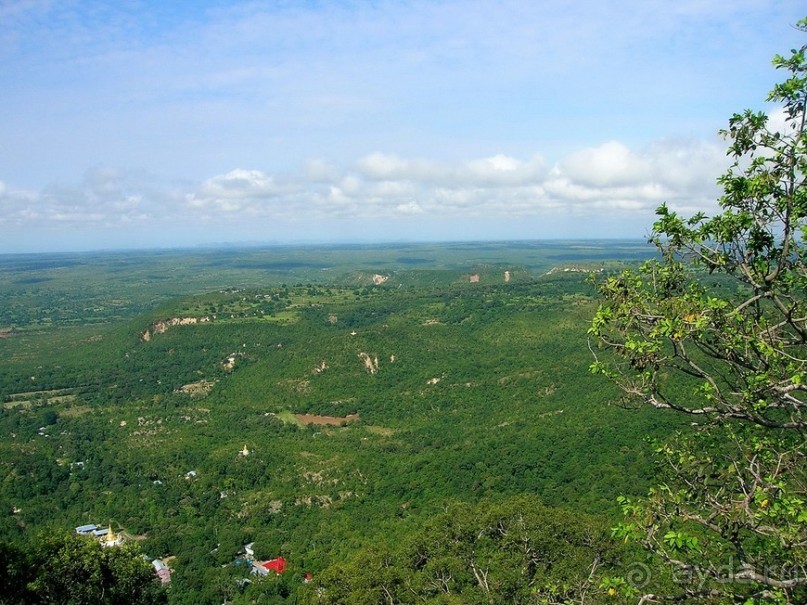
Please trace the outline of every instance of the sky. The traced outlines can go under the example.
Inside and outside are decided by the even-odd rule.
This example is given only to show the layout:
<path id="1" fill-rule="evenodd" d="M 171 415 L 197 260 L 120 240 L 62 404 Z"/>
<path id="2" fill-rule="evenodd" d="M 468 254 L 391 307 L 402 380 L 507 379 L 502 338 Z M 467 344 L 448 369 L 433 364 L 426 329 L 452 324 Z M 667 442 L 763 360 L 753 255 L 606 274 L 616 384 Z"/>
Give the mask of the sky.
<path id="1" fill-rule="evenodd" d="M 792 26 L 807 14 L 800 0 L 605 0 L 192 1 L 0 0 L 0 253 L 15 253 L 234 244 L 357 243 L 647 237 L 661 202 L 685 214 L 716 211 L 720 191 L 714 181 L 729 166 L 725 142 L 717 134 L 732 114 L 747 108 L 777 114 L 764 98 L 781 75 L 771 67 L 771 57 L 807 43 L 807 36 Z"/>

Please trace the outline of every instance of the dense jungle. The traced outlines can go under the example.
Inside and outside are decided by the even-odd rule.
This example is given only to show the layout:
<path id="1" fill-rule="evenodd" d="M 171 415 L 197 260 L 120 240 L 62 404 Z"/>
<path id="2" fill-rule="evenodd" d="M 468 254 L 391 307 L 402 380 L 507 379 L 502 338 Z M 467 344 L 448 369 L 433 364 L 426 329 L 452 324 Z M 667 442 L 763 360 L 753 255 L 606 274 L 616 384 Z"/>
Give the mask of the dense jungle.
<path id="1" fill-rule="evenodd" d="M 612 538 L 610 528 L 621 516 L 616 498 L 646 493 L 654 478 L 653 440 L 670 436 L 683 422 L 677 416 L 622 408 L 618 389 L 588 372 L 592 360 L 585 330 L 598 305 L 591 275 L 606 275 L 653 255 L 653 249 L 640 242 L 539 242 L 311 248 L 266 248 L 15 256 L 0 257 L 0 483 L 2 559 L 8 586 L 3 602 L 94 601 L 92 565 L 103 568 L 110 597 L 114 583 L 149 584 L 140 602 L 200 603 L 563 602 L 588 594 L 589 599 L 619 602 L 639 590 L 622 579 L 637 571 L 632 547 Z M 124 539 L 117 549 L 141 567 L 127 570 L 104 550 L 75 535 L 75 528 L 92 523 Z M 158 558 L 171 570 L 170 583 L 160 587 L 147 562 Z M 83 574 L 68 577 L 50 562 L 87 560 Z M 255 574 L 255 563 L 283 558 L 284 573 Z"/>

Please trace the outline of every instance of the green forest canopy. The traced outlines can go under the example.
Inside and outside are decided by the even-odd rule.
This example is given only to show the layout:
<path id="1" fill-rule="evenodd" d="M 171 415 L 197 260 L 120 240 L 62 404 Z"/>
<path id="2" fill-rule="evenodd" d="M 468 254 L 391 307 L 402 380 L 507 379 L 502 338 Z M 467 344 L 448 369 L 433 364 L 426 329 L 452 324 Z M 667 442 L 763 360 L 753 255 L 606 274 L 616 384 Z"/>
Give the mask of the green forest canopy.
<path id="1" fill-rule="evenodd" d="M 146 269 L 135 261 L 102 284 L 84 264 L 60 268 L 56 277 L 21 284 L 9 267 L 3 296 L 15 303 L 16 314 L 0 343 L 5 370 L 1 376 L 2 538 L 18 552 L 35 553 L 47 535 L 62 535 L 85 523 L 108 524 L 129 536 L 143 555 L 168 559 L 174 572 L 164 596 L 174 603 L 302 599 L 348 602 L 377 590 L 368 561 L 396 561 L 401 600 L 415 584 L 426 598 L 441 599 L 451 592 L 475 601 L 494 594 L 570 598 L 584 594 L 613 599 L 600 577 L 622 577 L 622 547 L 611 542 L 607 528 L 617 519 L 616 496 L 644 493 L 654 474 L 647 437 L 665 437 L 679 425 L 675 419 L 607 406 L 618 395 L 586 372 L 589 361 L 584 329 L 597 304 L 587 274 L 619 265 L 598 248 L 590 258 L 532 268 L 491 258 L 462 268 L 435 255 L 432 269 L 345 269 L 327 281 L 297 282 L 298 265 L 267 279 L 263 268 L 207 274 L 225 286 L 195 294 L 191 278 L 199 261 L 183 253 L 173 270 L 180 293 L 165 295 L 166 279 L 133 286 Z M 251 542 L 260 561 L 282 555 L 290 564 L 284 576 L 258 579 L 238 562 Z M 449 518 L 504 524 L 522 533 L 490 535 L 474 546 L 466 540 L 482 531 L 450 525 L 439 543 L 433 528 L 448 522 Z M 555 523 L 568 528 L 567 545 L 550 556 L 549 541 Z M 84 307 L 63 318 L 46 311 L 82 297 Z M 359 417 L 356 421 L 333 424 L 303 424 L 302 414 L 309 419 Z M 515 547 L 525 540 L 542 545 L 533 556 Z M 428 249 L 416 253 L 387 252 L 397 258 L 430 258 Z M 430 553 L 428 566 L 411 559 L 413 550 Z M 26 319 L 24 300 L 37 300 Z M 116 300 L 115 314 L 105 315 L 110 300 Z M 338 580 L 343 571 L 351 577 L 343 588 Z M 468 560 L 468 547 L 484 558 Z M 569 254 L 552 246 L 547 255 Z"/>

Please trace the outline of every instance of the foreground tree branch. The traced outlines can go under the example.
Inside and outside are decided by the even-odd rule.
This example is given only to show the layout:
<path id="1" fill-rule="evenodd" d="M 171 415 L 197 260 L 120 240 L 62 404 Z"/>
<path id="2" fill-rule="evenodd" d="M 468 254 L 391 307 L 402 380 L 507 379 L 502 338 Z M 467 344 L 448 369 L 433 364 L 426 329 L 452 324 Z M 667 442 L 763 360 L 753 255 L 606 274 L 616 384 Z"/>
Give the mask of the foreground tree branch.
<path id="1" fill-rule="evenodd" d="M 807 475 L 805 461 L 807 430 L 807 94 L 807 50 L 806 46 L 774 59 L 774 66 L 787 74 L 785 80 L 774 87 L 766 100 L 780 104 L 786 118 L 783 128 L 774 128 L 766 114 L 749 110 L 733 115 L 723 133 L 734 163 L 718 181 L 723 189 L 718 215 L 683 217 L 661 204 L 651 238 L 660 254 L 639 268 L 608 277 L 598 284 L 603 299 L 589 329 L 594 371 L 611 379 L 625 394 L 624 406 L 645 405 L 698 418 L 698 427 L 656 447 L 661 465 L 660 484 L 641 500 L 621 499 L 625 521 L 614 529 L 615 536 L 637 540 L 656 556 L 659 582 L 638 599 L 638 603 L 693 602 L 807 603 Z M 798 26 L 807 32 L 807 19 Z"/>

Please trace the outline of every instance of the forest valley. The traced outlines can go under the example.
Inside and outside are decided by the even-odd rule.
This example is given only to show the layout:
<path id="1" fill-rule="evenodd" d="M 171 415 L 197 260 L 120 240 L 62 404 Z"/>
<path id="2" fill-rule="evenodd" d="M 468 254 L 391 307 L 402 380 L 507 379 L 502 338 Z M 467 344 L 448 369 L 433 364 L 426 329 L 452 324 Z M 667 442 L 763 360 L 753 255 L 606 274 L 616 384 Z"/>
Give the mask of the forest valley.
<path id="1" fill-rule="evenodd" d="M 621 518 L 616 497 L 646 493 L 654 475 L 652 440 L 670 435 L 682 423 L 676 416 L 620 409 L 617 390 L 590 373 L 586 327 L 596 308 L 596 293 L 586 270 L 535 270 L 509 264 L 480 264 L 465 271 L 449 268 L 349 271 L 331 282 L 282 284 L 295 274 L 270 275 L 258 270 L 250 279 L 201 294 L 169 296 L 145 314 L 136 305 L 158 293 L 154 285 L 116 304 L 123 317 L 76 322 L 69 312 L 72 288 L 98 291 L 94 306 L 74 314 L 104 315 L 109 294 L 80 275 L 84 264 L 103 260 L 85 259 L 73 267 L 42 266 L 40 281 L 31 281 L 31 266 L 5 270 L 6 329 L 1 342 L 0 483 L 2 559 L 9 588 L 1 602 L 81 602 L 122 597 L 111 584 L 146 587 L 128 593 L 137 602 L 203 603 L 542 602 L 621 602 L 638 594 L 645 579 L 636 576 L 636 547 L 611 537 L 610 527 Z M 126 539 L 120 547 L 104 548 L 97 538 L 76 536 L 75 528 L 91 523 Z M 170 568 L 170 583 L 162 585 L 149 561 L 158 559 Z M 257 565 L 283 559 L 284 571 L 255 574 Z M 61 318 L 47 312 L 47 298 L 62 299 Z M 586 265 L 596 273 L 620 263 L 595 260 Z M 54 563 L 85 560 L 74 574 Z M 22 300 L 34 300 L 28 318 L 19 316 Z"/>
<path id="2" fill-rule="evenodd" d="M 309 604 L 610 603 L 798 604 L 807 603 L 807 143 L 807 45 L 772 60 L 785 76 L 765 98 L 782 110 L 777 114 L 749 110 L 732 115 L 724 131 L 731 167 L 717 179 L 723 190 L 717 215 L 681 216 L 665 203 L 658 207 L 648 246 L 642 242 L 504 242 L 305 248 L 288 247 L 71 255 L 11 255 L 0 257 L 0 603 L 305 603 Z"/>

